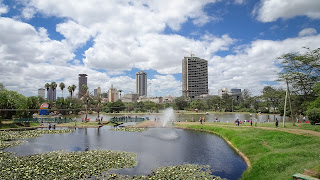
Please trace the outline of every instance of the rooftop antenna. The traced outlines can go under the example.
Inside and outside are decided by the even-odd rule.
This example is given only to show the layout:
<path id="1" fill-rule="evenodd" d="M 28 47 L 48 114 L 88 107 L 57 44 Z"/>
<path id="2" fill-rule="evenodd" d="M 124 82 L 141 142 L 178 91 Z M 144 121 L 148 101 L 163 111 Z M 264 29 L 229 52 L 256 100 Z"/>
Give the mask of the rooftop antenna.
<path id="1" fill-rule="evenodd" d="M 191 59 L 194 55 L 194 53 L 193 55 L 191 50 L 190 55 Z"/>

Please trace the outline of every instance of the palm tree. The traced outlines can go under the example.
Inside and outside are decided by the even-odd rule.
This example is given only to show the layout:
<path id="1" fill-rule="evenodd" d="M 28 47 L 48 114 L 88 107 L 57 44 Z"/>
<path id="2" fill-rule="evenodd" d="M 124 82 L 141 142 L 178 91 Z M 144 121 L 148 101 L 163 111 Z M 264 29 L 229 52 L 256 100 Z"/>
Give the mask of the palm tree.
<path id="1" fill-rule="evenodd" d="M 71 87 L 72 89 L 73 94 L 76 88 L 76 85 L 73 84 Z"/>
<path id="2" fill-rule="evenodd" d="M 47 95 L 50 88 L 50 84 L 48 83 L 46 83 L 44 87 L 47 89 Z"/>
<path id="3" fill-rule="evenodd" d="M 100 115 L 99 113 L 100 113 L 102 98 L 103 98 L 102 94 L 98 93 L 96 97 L 97 105 L 97 109 L 98 117 L 99 119 Z"/>
<path id="4" fill-rule="evenodd" d="M 71 85 L 73 86 L 68 86 L 68 90 L 70 94 L 72 100 L 72 98 L 73 92 L 75 91 L 76 87 L 75 85 Z"/>
<path id="5" fill-rule="evenodd" d="M 65 87 L 65 85 L 62 81 L 59 85 L 59 86 L 62 91 L 62 98 L 63 96 L 63 90 Z"/>
<path id="6" fill-rule="evenodd" d="M 54 82 L 51 82 L 51 85 L 50 85 L 52 89 L 52 101 L 54 101 L 54 92 L 57 86 L 58 85 Z"/>
<path id="7" fill-rule="evenodd" d="M 73 91 L 71 86 L 68 86 L 68 90 L 70 94 L 72 100 L 72 91 Z"/>
<path id="8" fill-rule="evenodd" d="M 91 96 L 89 92 L 89 90 L 87 86 L 88 85 L 83 84 L 81 90 L 82 88 L 82 93 L 81 91 L 82 96 L 82 100 L 86 101 L 85 102 L 86 114 L 85 120 L 87 120 L 88 111 L 89 101 L 90 103 Z"/>

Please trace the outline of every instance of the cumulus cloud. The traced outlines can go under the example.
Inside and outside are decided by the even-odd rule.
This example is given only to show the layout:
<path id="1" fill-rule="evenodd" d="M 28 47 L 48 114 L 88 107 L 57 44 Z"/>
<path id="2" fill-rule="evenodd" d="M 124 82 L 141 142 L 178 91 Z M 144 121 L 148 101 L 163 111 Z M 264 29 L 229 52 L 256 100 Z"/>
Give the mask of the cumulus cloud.
<path id="1" fill-rule="evenodd" d="M 278 73 L 282 70 L 279 66 L 280 60 L 277 58 L 286 53 L 295 52 L 301 52 L 303 46 L 307 46 L 313 49 L 318 48 L 318 43 L 320 40 L 320 35 L 314 35 L 316 36 L 311 36 L 292 38 L 286 39 L 282 41 L 262 40 L 257 40 L 246 46 L 235 55 L 229 55 L 225 57 L 214 56 L 209 62 L 209 89 L 213 89 L 213 94 L 217 94 L 219 89 L 224 87 L 231 88 L 249 89 L 255 96 L 261 94 L 261 90 L 265 84 L 265 81 L 276 81 L 278 77 Z"/>
<path id="2" fill-rule="evenodd" d="M 0 0 L 0 15 L 3 14 L 7 13 L 9 8 L 7 7 L 9 6 L 7 6 L 2 3 L 4 1 Z"/>
<path id="3" fill-rule="evenodd" d="M 313 19 L 320 19 L 320 1 L 316 0 L 280 0 L 282 1 L 276 0 L 261 0 L 259 8 L 258 6 L 253 12 L 256 16 L 257 14 L 257 18 L 259 21 L 266 22 L 270 22 L 275 21 L 280 18 L 286 19 L 291 18 L 297 16 L 306 16 Z"/>
<path id="4" fill-rule="evenodd" d="M 136 37 L 130 37 L 123 39 L 117 36 L 114 37 L 103 35 L 96 37 L 94 46 L 90 48 L 85 52 L 85 57 L 84 62 L 88 67 L 95 68 L 126 70 L 129 70 L 134 67 L 144 70 L 153 69 L 162 74 L 173 74 L 181 72 L 181 61 L 183 54 L 188 55 L 191 51 L 197 55 L 201 55 L 204 58 L 210 58 L 212 54 L 220 50 L 227 50 L 230 45 L 234 43 L 235 40 L 226 35 L 218 37 L 208 34 L 204 35 L 201 40 L 188 39 L 188 38 L 178 35 L 151 34 L 147 34 Z"/>
<path id="5" fill-rule="evenodd" d="M 304 29 L 299 32 L 299 36 L 306 36 L 313 35 L 317 34 L 317 33 L 316 29 L 312 28 L 306 28 Z"/>
<path id="6" fill-rule="evenodd" d="M 70 50 L 70 48 L 64 44 L 58 41 L 49 39 L 45 29 L 41 27 L 38 32 L 34 27 L 26 23 L 16 21 L 10 18 L 0 18 L 0 27 L 1 31 L 0 36 L 0 51 L 2 55 L 1 58 L 2 61 L 16 61 L 33 63 L 46 62 L 51 62 L 59 64 L 63 64 L 68 61 L 73 59 L 74 55 Z"/>
<path id="7" fill-rule="evenodd" d="M 66 39 L 67 43 L 71 46 L 75 48 L 79 47 L 83 45 L 90 39 L 91 35 L 94 35 L 95 32 L 90 30 L 90 29 L 77 23 L 73 21 L 70 20 L 68 21 L 57 25 L 56 30 L 58 32 L 62 34 Z"/>

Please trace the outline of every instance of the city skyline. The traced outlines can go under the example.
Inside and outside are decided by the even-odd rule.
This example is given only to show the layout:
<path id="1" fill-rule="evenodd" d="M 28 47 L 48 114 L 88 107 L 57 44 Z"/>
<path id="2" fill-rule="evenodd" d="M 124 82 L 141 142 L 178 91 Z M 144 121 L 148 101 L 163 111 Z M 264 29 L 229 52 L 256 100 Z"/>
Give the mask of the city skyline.
<path id="1" fill-rule="evenodd" d="M 161 0 L 147 1 L 114 1 L 108 2 L 100 0 L 94 2 L 88 1 L 81 1 L 74 3 L 70 0 L 59 1 L 49 0 L 44 2 L 39 0 L 21 1 L 0 0 L 0 47 L 2 55 L 0 59 L 0 81 L 7 89 L 16 91 L 26 96 L 37 96 L 37 89 L 43 87 L 46 82 L 63 82 L 67 85 L 78 84 L 77 74 L 86 73 L 90 79 L 87 84 L 90 90 L 101 87 L 105 90 L 112 85 L 122 90 L 122 94 L 135 91 L 135 73 L 141 71 L 148 73 L 148 94 L 154 96 L 182 96 L 182 81 L 181 58 L 193 55 L 208 60 L 208 87 L 210 95 L 217 95 L 219 89 L 225 88 L 249 89 L 253 95 L 260 95 L 263 87 L 267 85 L 278 87 L 285 87 L 283 82 L 276 81 L 281 70 L 279 56 L 286 53 L 295 52 L 304 52 L 303 45 L 314 49 L 319 48 L 320 40 L 320 1 L 314 0 L 303 1 L 293 0 L 258 0 L 194 1 L 190 0 L 170 2 Z M 61 90 L 57 87 L 57 96 Z M 69 94 L 64 92 L 65 98 Z M 80 87 L 77 87 L 76 94 Z"/>

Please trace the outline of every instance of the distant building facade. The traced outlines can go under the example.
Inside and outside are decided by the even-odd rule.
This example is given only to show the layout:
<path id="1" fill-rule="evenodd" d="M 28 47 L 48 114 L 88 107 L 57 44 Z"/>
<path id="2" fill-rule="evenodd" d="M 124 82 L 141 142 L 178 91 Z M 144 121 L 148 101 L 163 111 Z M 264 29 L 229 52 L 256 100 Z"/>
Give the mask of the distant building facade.
<path id="1" fill-rule="evenodd" d="M 121 98 L 122 102 L 126 103 L 131 102 L 137 102 L 139 98 L 139 94 L 135 93 L 130 93 L 123 95 Z"/>
<path id="2" fill-rule="evenodd" d="M 101 94 L 101 88 L 99 87 L 96 89 L 94 89 L 94 96 L 98 96 L 98 94 Z"/>
<path id="3" fill-rule="evenodd" d="M 226 88 L 222 88 L 224 89 L 219 89 L 218 94 L 219 97 L 221 97 L 225 94 L 226 94 L 233 97 L 233 99 L 238 100 L 241 95 L 241 89 L 234 88 L 230 90 Z"/>
<path id="4" fill-rule="evenodd" d="M 47 91 L 43 88 L 39 88 L 38 91 L 38 97 L 43 97 L 41 98 L 45 99 L 45 91 Z"/>
<path id="5" fill-rule="evenodd" d="M 78 98 L 81 98 L 83 96 L 82 91 L 82 85 L 85 85 L 83 84 L 87 85 L 87 76 L 89 75 L 85 74 L 79 74 L 79 79 L 78 77 L 79 81 L 79 82 L 78 86 L 79 84 L 78 89 Z"/>
<path id="6" fill-rule="evenodd" d="M 117 89 L 113 88 L 113 85 L 111 85 L 111 87 L 108 92 L 108 101 L 111 102 L 116 102 L 119 98 L 119 91 Z"/>
<path id="7" fill-rule="evenodd" d="M 144 71 L 140 71 L 136 73 L 136 93 L 140 95 L 138 96 L 147 96 L 147 73 L 143 72 Z"/>
<path id="8" fill-rule="evenodd" d="M 163 103 L 163 97 L 154 97 L 140 96 L 138 102 L 152 101 L 153 102 L 157 104 L 159 104 Z"/>
<path id="9" fill-rule="evenodd" d="M 47 100 L 55 101 L 56 99 L 56 93 L 57 89 L 56 88 L 53 92 L 53 89 L 50 87 L 47 93 Z"/>
<path id="10" fill-rule="evenodd" d="M 185 57 L 182 61 L 182 95 L 185 97 L 196 98 L 200 96 L 200 95 L 204 95 L 209 93 L 208 86 L 208 61 L 197 57 L 191 57 L 193 56 L 189 57 Z"/>

